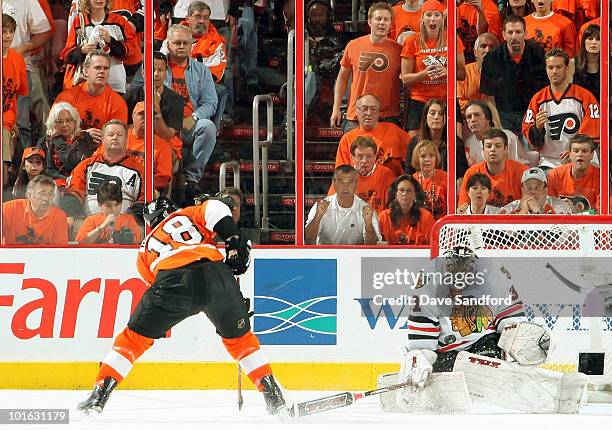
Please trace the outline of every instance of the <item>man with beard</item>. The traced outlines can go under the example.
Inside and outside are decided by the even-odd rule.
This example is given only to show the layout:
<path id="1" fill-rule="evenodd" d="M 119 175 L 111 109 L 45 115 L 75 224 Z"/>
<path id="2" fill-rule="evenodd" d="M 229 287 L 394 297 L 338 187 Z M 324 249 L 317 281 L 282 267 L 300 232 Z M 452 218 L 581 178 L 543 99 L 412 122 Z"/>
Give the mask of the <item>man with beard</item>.
<path id="1" fill-rule="evenodd" d="M 542 89 L 534 95 L 525 114 L 523 125 L 523 133 L 528 139 L 533 148 L 539 150 L 542 155 L 539 166 L 546 168 L 556 167 L 567 161 L 569 154 L 569 140 L 577 133 L 585 134 L 595 141 L 599 140 L 599 126 L 600 120 L 599 105 L 595 97 L 589 91 L 578 85 L 568 82 L 569 55 L 559 48 L 554 48 L 546 53 L 546 71 L 551 85 Z M 595 163 L 598 164 L 597 156 Z"/>
<path id="2" fill-rule="evenodd" d="M 486 95 L 488 100 L 496 109 L 500 116 L 502 127 L 510 130 L 517 134 L 521 134 L 521 125 L 524 114 L 528 107 L 529 101 L 533 95 L 548 83 L 544 65 L 544 52 L 535 42 L 526 40 L 526 27 L 524 18 L 514 15 L 509 15 L 504 21 L 502 34 L 506 43 L 500 45 L 488 54 L 483 60 L 480 84 L 480 92 Z"/>

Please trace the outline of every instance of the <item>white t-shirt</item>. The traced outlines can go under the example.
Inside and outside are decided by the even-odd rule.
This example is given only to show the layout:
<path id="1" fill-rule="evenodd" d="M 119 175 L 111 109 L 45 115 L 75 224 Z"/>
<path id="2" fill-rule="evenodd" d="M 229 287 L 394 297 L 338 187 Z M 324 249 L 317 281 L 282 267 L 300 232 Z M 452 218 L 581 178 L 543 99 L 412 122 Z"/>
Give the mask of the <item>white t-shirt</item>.
<path id="1" fill-rule="evenodd" d="M 476 138 L 475 134 L 471 134 L 465 140 L 465 144 L 466 157 L 470 166 L 477 163 L 484 161 L 482 142 Z M 508 158 L 519 162 L 523 164 L 529 164 L 529 161 L 520 158 L 518 152 L 518 146 L 519 144 L 517 136 L 509 130 L 502 129 L 508 138 Z"/>
<path id="2" fill-rule="evenodd" d="M 486 204 L 484 210 L 483 215 L 489 215 L 489 214 L 493 215 L 498 214 L 501 212 L 501 208 L 500 208 Z M 468 205 L 467 209 L 465 213 L 466 215 L 469 214 L 473 214 L 473 213 L 471 209 L 471 205 Z"/>
<path id="3" fill-rule="evenodd" d="M 39 0 L 4 0 L 2 6 L 3 14 L 7 14 L 14 18 L 17 25 L 13 42 L 11 46 L 14 48 L 30 41 L 32 35 L 43 33 L 51 30 L 51 26 L 38 1 Z M 32 58 L 30 54 L 25 54 L 24 58 L 27 70 L 31 71 L 32 65 Z M 34 63 L 40 57 L 44 54 L 41 51 L 34 59 Z"/>
<path id="4" fill-rule="evenodd" d="M 325 198 L 330 204 L 326 213 L 321 220 L 317 237 L 316 244 L 328 245 L 341 244 L 355 245 L 364 244 L 365 232 L 365 222 L 362 215 L 363 208 L 367 203 L 355 195 L 352 208 L 344 208 L 340 207 L 337 201 L 337 193 Z M 376 211 L 373 212 L 372 222 L 378 241 L 382 240 Z M 316 213 L 317 203 L 310 210 L 306 224 L 307 227 L 313 220 Z"/>

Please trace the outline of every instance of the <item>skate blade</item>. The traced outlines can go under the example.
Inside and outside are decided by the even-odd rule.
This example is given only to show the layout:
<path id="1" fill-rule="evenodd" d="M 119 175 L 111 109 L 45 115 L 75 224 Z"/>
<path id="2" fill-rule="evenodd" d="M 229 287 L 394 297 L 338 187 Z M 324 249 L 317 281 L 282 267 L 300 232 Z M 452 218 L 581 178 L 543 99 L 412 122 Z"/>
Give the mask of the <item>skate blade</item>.
<path id="1" fill-rule="evenodd" d="M 102 410 L 97 408 L 83 409 L 77 408 L 77 409 L 81 416 L 90 421 L 91 421 L 95 420 Z"/>

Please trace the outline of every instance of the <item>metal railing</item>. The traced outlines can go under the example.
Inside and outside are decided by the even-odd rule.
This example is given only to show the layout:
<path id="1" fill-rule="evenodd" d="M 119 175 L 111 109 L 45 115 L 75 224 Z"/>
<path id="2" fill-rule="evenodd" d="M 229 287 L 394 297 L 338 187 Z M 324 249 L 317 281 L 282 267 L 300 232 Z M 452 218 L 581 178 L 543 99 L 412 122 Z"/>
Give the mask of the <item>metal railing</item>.
<path id="1" fill-rule="evenodd" d="M 288 44 L 287 48 L 288 52 L 287 59 L 287 107 L 286 111 L 287 113 L 286 118 L 287 140 L 287 161 L 294 161 L 293 149 L 294 141 L 294 127 L 295 105 L 294 101 L 295 99 L 295 75 L 294 71 L 295 35 L 295 31 L 291 30 L 288 35 Z"/>
<path id="2" fill-rule="evenodd" d="M 231 168 L 233 173 L 233 184 L 232 186 L 238 189 L 241 189 L 240 184 L 240 164 L 236 161 L 231 161 L 227 162 L 223 162 L 220 167 L 219 178 L 219 191 L 222 191 L 226 186 L 226 173 L 228 168 Z"/>
<path id="3" fill-rule="evenodd" d="M 269 228 L 268 205 L 268 148 L 273 144 L 273 103 L 271 95 L 256 95 L 253 100 L 253 114 L 252 118 L 253 134 L 253 154 L 254 206 L 255 227 Z M 266 101 L 266 124 L 267 136 L 265 140 L 260 140 L 259 135 L 259 106 L 261 101 Z M 261 181 L 262 183 L 260 195 L 260 168 L 261 170 Z M 260 206 L 263 206 L 263 215 L 260 219 L 261 214 L 261 210 Z"/>

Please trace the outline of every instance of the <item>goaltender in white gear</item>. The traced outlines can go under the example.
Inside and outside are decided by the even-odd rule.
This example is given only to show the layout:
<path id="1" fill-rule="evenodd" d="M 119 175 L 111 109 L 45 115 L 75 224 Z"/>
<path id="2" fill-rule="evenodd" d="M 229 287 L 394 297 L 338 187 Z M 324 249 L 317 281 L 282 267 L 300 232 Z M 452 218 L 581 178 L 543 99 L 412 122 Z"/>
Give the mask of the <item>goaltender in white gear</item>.
<path id="1" fill-rule="evenodd" d="M 415 298 L 408 319 L 408 344 L 403 350 L 400 373 L 396 375 L 381 375 L 378 383 L 385 386 L 397 382 L 412 381 L 412 386 L 398 391 L 395 397 L 395 405 L 390 405 L 390 395 L 380 399 L 385 410 L 401 410 L 420 413 L 424 403 L 418 399 L 424 397 L 443 413 L 469 410 L 471 400 L 495 404 L 506 408 L 535 413 L 576 413 L 586 400 L 587 377 L 580 373 L 566 374 L 533 367 L 545 361 L 550 345 L 550 337 L 545 328 L 527 321 L 522 303 L 512 285 L 512 277 L 506 268 L 493 258 L 478 259 L 469 248 L 457 247 L 429 263 L 423 270 L 423 280 L 412 293 Z M 455 391 L 454 395 L 442 394 L 446 390 Z M 464 378 L 467 390 L 461 386 Z M 438 382 L 443 376 L 445 384 Z M 453 376 L 441 372 L 452 372 Z"/>

